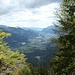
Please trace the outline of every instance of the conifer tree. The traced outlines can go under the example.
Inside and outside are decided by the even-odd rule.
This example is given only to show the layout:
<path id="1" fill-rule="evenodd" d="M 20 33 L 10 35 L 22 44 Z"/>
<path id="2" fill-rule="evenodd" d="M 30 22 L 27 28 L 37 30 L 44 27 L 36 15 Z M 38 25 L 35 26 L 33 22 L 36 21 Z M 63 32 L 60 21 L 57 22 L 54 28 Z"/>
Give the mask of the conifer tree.
<path id="1" fill-rule="evenodd" d="M 4 38 L 9 36 L 11 34 L 7 33 L 6 33 L 1 30 L 0 31 L 0 75 L 28 75 L 26 74 L 31 75 L 31 72 L 29 68 L 28 63 L 26 63 L 26 59 L 24 54 L 21 54 L 17 51 L 15 52 L 10 49 L 7 45 L 7 44 L 3 42 L 3 40 Z"/>
<path id="2" fill-rule="evenodd" d="M 52 62 L 51 63 L 51 72 L 50 70 L 51 74 L 52 75 L 75 75 L 75 0 L 63 0 L 61 4 L 60 9 L 58 12 L 58 15 L 57 15 L 59 19 L 58 21 L 59 25 L 60 26 L 56 26 L 59 27 L 57 29 L 59 30 L 56 30 L 59 36 L 57 40 L 57 44 L 59 51 L 59 53 L 57 54 L 55 54 L 55 56 Z"/>

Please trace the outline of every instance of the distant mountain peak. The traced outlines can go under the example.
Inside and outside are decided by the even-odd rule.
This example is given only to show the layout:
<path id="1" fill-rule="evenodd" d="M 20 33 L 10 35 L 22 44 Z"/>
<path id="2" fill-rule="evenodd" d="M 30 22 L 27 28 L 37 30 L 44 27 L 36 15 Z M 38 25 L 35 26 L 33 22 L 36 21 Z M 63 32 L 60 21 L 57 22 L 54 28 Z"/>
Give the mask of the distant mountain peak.
<path id="1" fill-rule="evenodd" d="M 47 33 L 54 34 L 54 33 L 53 29 L 57 29 L 56 28 L 55 26 L 49 26 L 46 28 L 42 29 L 42 32 Z"/>

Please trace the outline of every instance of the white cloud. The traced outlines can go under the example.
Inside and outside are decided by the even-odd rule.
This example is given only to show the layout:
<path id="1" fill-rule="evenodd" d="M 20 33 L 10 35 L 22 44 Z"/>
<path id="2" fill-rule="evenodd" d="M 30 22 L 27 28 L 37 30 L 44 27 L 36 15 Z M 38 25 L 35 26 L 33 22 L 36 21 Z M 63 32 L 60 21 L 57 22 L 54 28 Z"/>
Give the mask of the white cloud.
<path id="1" fill-rule="evenodd" d="M 11 12 L 18 11 L 22 10 L 26 8 L 29 9 L 40 8 L 42 6 L 47 5 L 53 3 L 57 3 L 58 1 L 58 3 L 62 0 L 0 0 L 0 15 L 2 15 L 7 14 Z"/>
<path id="2" fill-rule="evenodd" d="M 5 2 L 5 6 L 9 8 L 10 5 L 10 10 L 11 11 L 13 11 L 7 14 L 3 15 L 0 16 L 0 24 L 4 25 L 13 26 L 28 27 L 39 27 L 43 28 L 49 26 L 49 25 L 53 25 L 53 23 L 55 20 L 55 15 L 54 14 L 55 8 L 58 8 L 59 6 L 59 4 L 57 3 L 52 3 L 48 5 L 40 6 L 42 7 L 32 9 L 24 8 L 22 6 L 22 10 L 19 6 L 19 3 L 16 1 L 18 0 L 16 0 L 15 1 L 15 4 L 14 1 L 14 0 L 12 0 L 12 5 L 9 4 L 11 4 L 11 1 L 9 0 L 8 0 Z M 15 9 L 14 6 L 16 6 L 17 3 L 17 7 Z M 17 1 L 25 1 L 23 0 L 19 0 Z M 12 10 L 11 9 L 12 7 Z"/>

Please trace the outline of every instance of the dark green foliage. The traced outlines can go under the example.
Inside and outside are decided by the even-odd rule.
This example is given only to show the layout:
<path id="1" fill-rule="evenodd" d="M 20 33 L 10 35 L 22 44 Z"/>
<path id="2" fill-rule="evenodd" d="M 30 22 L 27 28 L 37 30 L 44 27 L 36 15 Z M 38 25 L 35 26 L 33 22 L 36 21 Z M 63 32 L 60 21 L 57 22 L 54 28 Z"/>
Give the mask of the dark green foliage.
<path id="1" fill-rule="evenodd" d="M 61 5 L 60 13 L 58 13 L 58 15 L 59 21 L 58 19 L 59 24 L 57 32 L 59 34 L 59 38 L 57 40 L 57 44 L 59 49 L 59 53 L 55 55 L 54 59 L 51 63 L 51 74 L 54 75 L 75 75 L 75 0 L 63 0 L 63 1 Z"/>
<path id="2" fill-rule="evenodd" d="M 46 46 L 46 50 L 41 50 L 32 48 L 34 49 L 32 50 L 36 50 L 34 52 L 30 53 L 25 53 L 27 58 L 28 58 L 27 61 L 28 62 L 32 64 L 34 66 L 38 66 L 38 63 L 39 61 L 37 57 L 40 57 L 43 61 L 43 63 L 46 67 L 48 64 L 49 60 L 51 60 L 53 56 L 57 51 L 57 48 L 55 47 L 51 47 L 49 46 L 53 45 L 52 41 L 51 43 L 47 43 Z M 44 60 L 45 58 L 45 62 Z"/>
<path id="3" fill-rule="evenodd" d="M 44 63 L 42 63 L 37 66 L 39 67 L 35 67 L 31 66 L 31 69 L 32 75 L 49 75 L 49 71 L 47 67 L 44 65 L 42 64 Z"/>

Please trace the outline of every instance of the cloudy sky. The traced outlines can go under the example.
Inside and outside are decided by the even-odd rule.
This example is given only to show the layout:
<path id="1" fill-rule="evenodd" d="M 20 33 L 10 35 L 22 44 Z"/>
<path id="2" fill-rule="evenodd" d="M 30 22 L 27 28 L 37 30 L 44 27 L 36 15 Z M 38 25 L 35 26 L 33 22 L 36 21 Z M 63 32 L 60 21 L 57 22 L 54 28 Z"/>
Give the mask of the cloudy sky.
<path id="1" fill-rule="evenodd" d="M 0 0 L 0 25 L 6 25 L 11 26 L 15 27 L 13 26 L 22 27 L 39 27 L 44 28 L 48 26 L 53 25 L 53 23 L 54 23 L 56 19 L 54 13 L 57 8 L 59 8 L 59 5 L 61 0 Z"/>

